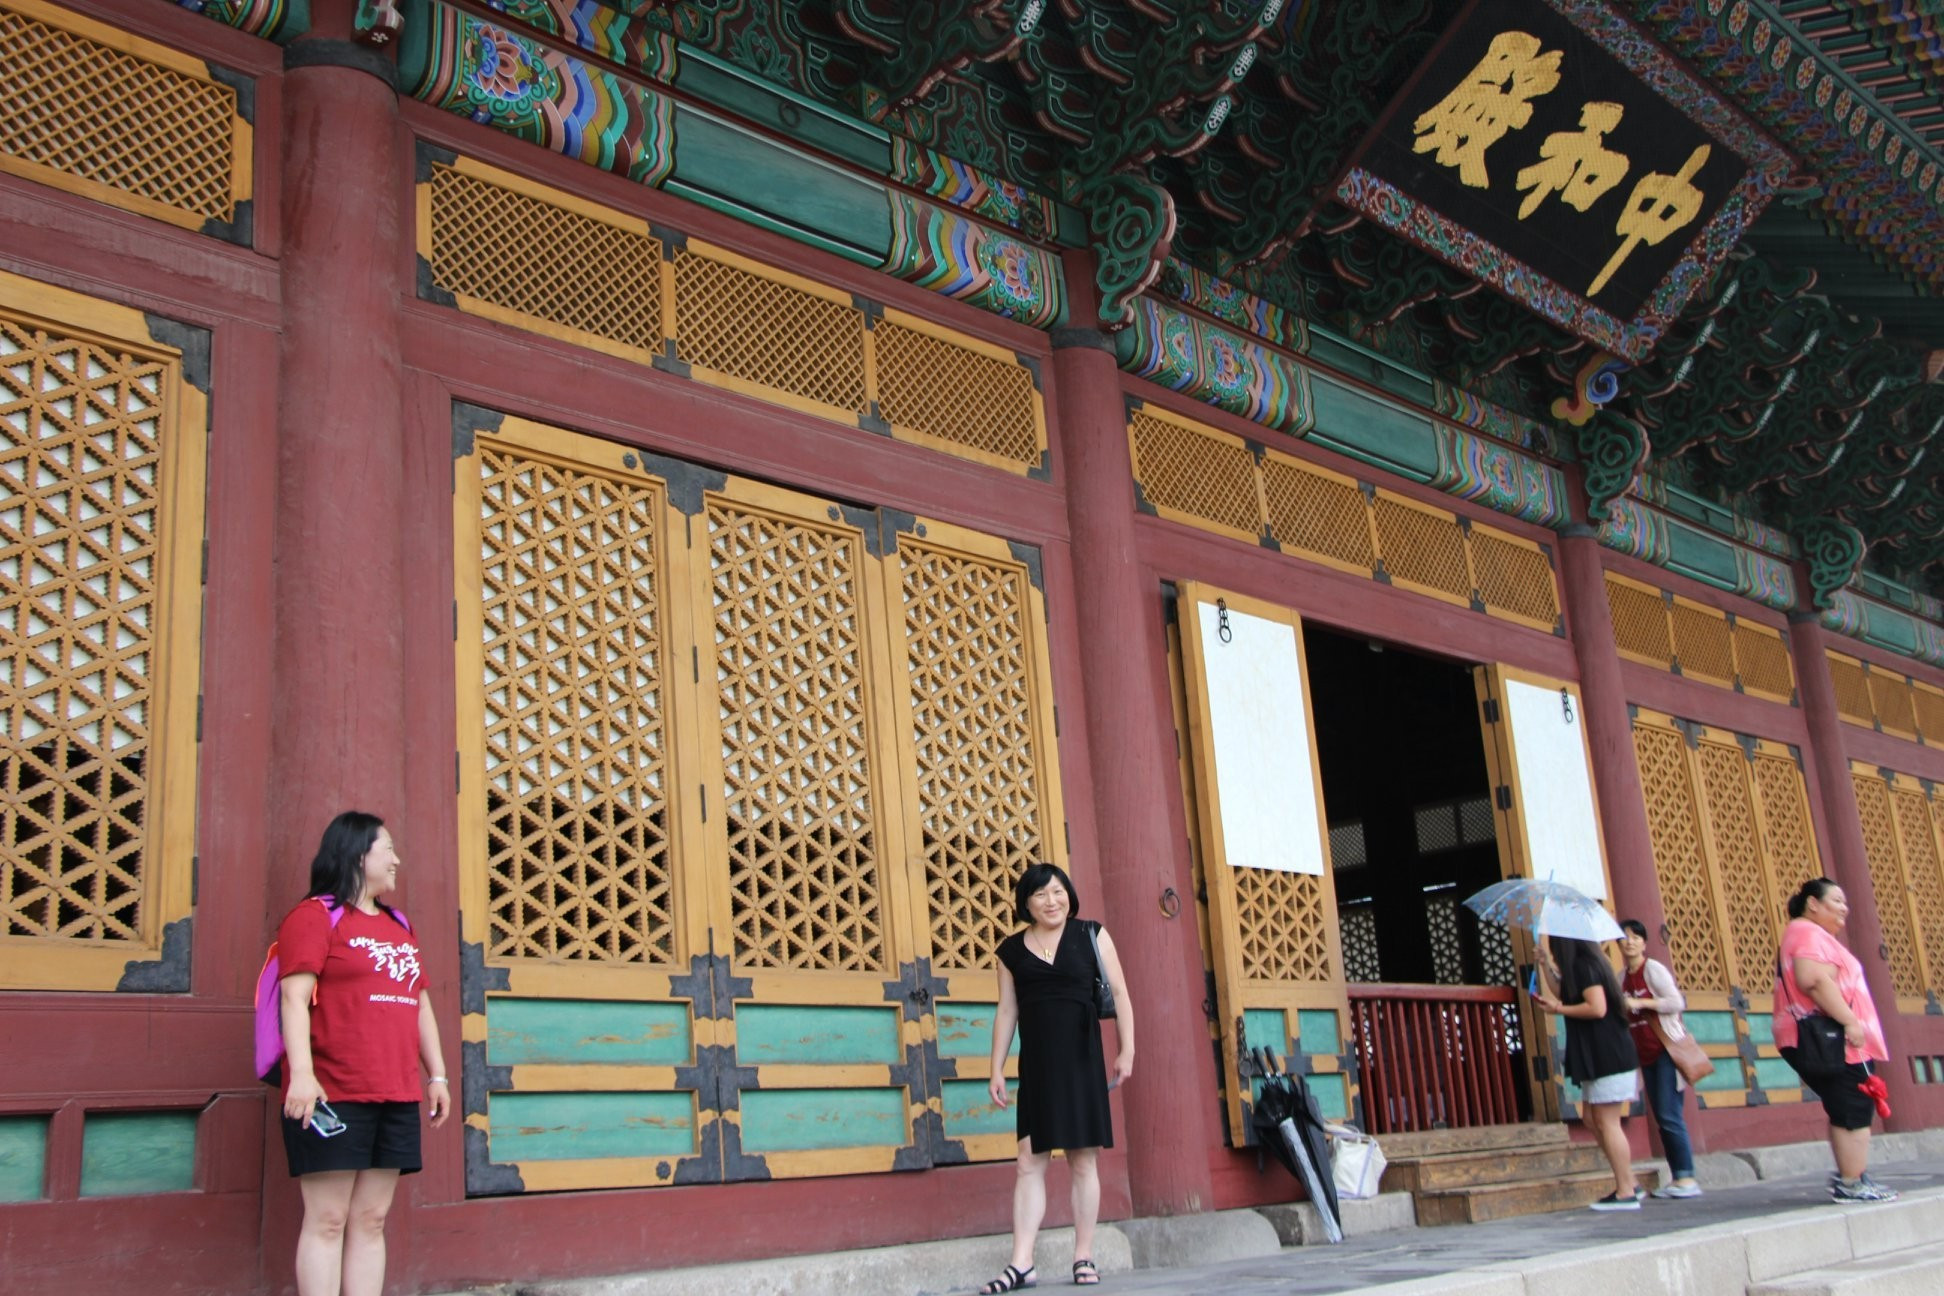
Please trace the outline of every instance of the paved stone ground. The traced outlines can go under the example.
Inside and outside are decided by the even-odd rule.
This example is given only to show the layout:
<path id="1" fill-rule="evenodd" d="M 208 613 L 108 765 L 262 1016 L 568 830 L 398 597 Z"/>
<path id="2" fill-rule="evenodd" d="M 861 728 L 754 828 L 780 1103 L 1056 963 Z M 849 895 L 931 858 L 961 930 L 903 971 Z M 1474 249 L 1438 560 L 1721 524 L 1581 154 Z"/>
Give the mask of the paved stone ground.
<path id="1" fill-rule="evenodd" d="M 1115 1293 L 1220 1294 L 1224 1296 L 1289 1296 L 1343 1292 L 1633 1240 L 1660 1239 L 1680 1230 L 1729 1224 L 1819 1206 L 1830 1212 L 1866 1212 L 1874 1206 L 1830 1204 L 1822 1172 L 1712 1190 L 1698 1200 L 1649 1200 L 1640 1212 L 1569 1211 L 1476 1225 L 1417 1229 L 1348 1239 L 1344 1243 L 1286 1249 L 1278 1255 L 1190 1268 L 1142 1270 L 1109 1276 L 1101 1290 Z M 1873 1176 L 1903 1193 L 1944 1187 L 1944 1160 L 1925 1160 L 1872 1166 Z M 1042 1287 L 1066 1287 L 1059 1277 L 1048 1273 Z M 1940 1275 L 1937 1290 L 1944 1293 L 1944 1275 Z"/>

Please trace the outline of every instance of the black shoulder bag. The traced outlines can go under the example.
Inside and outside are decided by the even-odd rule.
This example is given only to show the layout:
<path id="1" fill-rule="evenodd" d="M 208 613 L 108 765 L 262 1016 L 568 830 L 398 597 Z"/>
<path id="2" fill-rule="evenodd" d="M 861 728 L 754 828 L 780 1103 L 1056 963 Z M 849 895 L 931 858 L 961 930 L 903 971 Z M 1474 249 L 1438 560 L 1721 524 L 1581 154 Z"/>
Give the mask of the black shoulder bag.
<path id="1" fill-rule="evenodd" d="M 1797 1017 L 1798 1039 L 1790 1063 L 1802 1078 L 1813 1083 L 1843 1072 L 1847 1066 L 1845 1029 L 1830 1016 L 1820 1011 Z M 1781 959 L 1777 956 L 1777 982 L 1786 988 Z M 1789 1007 L 1792 1014 L 1796 1014 L 1796 1005 L 1791 1001 Z"/>
<path id="2" fill-rule="evenodd" d="M 1085 925 L 1094 954 L 1096 968 L 1094 986 L 1094 997 L 1098 1017 L 1102 1019 L 1114 1019 L 1117 1011 L 1112 987 L 1106 976 L 1100 953 L 1098 937 L 1101 926 L 1098 922 L 1087 922 Z"/>

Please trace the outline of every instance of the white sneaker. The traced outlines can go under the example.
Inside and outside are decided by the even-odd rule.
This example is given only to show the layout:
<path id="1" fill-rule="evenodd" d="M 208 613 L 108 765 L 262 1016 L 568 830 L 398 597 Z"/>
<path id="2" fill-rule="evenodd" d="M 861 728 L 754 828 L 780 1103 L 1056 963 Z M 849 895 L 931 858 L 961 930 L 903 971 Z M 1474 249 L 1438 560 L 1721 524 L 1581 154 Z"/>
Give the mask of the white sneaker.
<path id="1" fill-rule="evenodd" d="M 1671 1183 L 1654 1191 L 1651 1196 L 1661 1199 L 1682 1199 L 1695 1198 L 1703 1195 L 1703 1189 L 1694 1184 L 1684 1185 Z"/>

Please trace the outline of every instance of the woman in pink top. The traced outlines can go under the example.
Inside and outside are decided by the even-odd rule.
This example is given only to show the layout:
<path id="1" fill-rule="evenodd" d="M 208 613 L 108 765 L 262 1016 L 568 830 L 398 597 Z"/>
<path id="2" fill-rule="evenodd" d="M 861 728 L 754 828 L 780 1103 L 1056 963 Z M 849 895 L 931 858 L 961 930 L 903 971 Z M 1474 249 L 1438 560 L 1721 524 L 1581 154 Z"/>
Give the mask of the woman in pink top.
<path id="1" fill-rule="evenodd" d="M 1825 877 L 1806 882 L 1788 902 L 1790 920 L 1782 937 L 1774 992 L 1773 1033 L 1782 1056 L 1802 1075 L 1797 1056 L 1798 1020 L 1821 1011 L 1844 1029 L 1846 1068 L 1832 1075 L 1802 1078 L 1821 1100 L 1829 1120 L 1829 1137 L 1838 1170 L 1831 1182 L 1831 1199 L 1842 1203 L 1894 1201 L 1898 1194 L 1871 1179 L 1866 1173 L 1874 1099 L 1860 1087 L 1869 1079 L 1869 1062 L 1889 1059 L 1880 1021 L 1858 960 L 1838 938 L 1847 922 L 1848 904 L 1842 888 Z"/>

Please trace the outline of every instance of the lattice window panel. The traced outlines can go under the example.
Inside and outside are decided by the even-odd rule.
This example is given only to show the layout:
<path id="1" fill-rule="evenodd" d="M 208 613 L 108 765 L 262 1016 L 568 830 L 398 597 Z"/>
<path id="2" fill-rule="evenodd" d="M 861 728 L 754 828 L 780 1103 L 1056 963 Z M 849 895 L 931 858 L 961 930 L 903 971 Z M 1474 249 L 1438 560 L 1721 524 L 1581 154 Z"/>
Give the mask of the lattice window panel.
<path id="1" fill-rule="evenodd" d="M 1368 573 L 1375 568 L 1377 558 L 1370 529 L 1367 503 L 1354 481 L 1314 471 L 1279 456 L 1268 455 L 1261 465 L 1263 489 L 1272 533 L 1283 550 L 1318 555 Z"/>
<path id="2" fill-rule="evenodd" d="M 489 954 L 497 959 L 657 965 L 673 961 L 673 864 L 670 851 L 659 519 L 661 491 L 641 481 L 611 478 L 511 453 L 481 448 L 481 530 Z"/>
<path id="3" fill-rule="evenodd" d="M 1697 752 L 1713 849 L 1712 866 L 1721 887 L 1734 957 L 1732 980 L 1745 989 L 1765 983 L 1780 936 L 1775 926 L 1749 782 L 1749 760 L 1739 748 L 1704 741 Z"/>
<path id="4" fill-rule="evenodd" d="M 1739 620 L 1733 627 L 1732 638 L 1737 670 L 1745 690 L 1787 699 L 1793 695 L 1795 686 L 1788 650 L 1778 633 Z"/>
<path id="5" fill-rule="evenodd" d="M 1802 771 L 1793 761 L 1758 753 L 1752 763 L 1751 770 L 1762 815 L 1764 855 L 1771 877 L 1769 912 L 1778 934 L 1786 921 L 1786 903 L 1803 882 L 1822 875 L 1809 813 Z"/>
<path id="6" fill-rule="evenodd" d="M 1435 984 L 1454 985 L 1464 984 L 1463 944 L 1460 929 L 1456 898 L 1450 895 L 1425 896 L 1425 913 L 1433 970 L 1433 980 Z"/>
<path id="7" fill-rule="evenodd" d="M 1531 621 L 1553 624 L 1560 615 L 1553 569 L 1543 553 L 1534 548 L 1516 544 L 1474 524 L 1469 540 L 1481 600 L 1490 608 L 1505 611 Z"/>
<path id="8" fill-rule="evenodd" d="M 1034 730 L 1029 589 L 1024 570 L 903 540 L 899 543 L 906 669 L 911 701 L 919 815 L 922 827 L 934 966 L 959 970 L 990 969 L 998 942 L 1017 927 L 1011 887 L 1025 867 L 1045 857 L 1040 786 Z"/>
<path id="9" fill-rule="evenodd" d="M 1449 515 L 1413 507 L 1379 491 L 1372 506 L 1381 556 L 1386 572 L 1394 578 L 1469 602 L 1473 586 L 1467 563 L 1463 537 L 1454 519 Z"/>
<path id="10" fill-rule="evenodd" d="M 859 569 L 863 556 L 855 536 L 711 499 L 707 511 L 735 960 L 743 966 L 850 971 L 883 969 L 886 961 L 886 928 L 877 854 L 878 828 L 869 768 L 868 691 Z"/>
<path id="11" fill-rule="evenodd" d="M 1875 714 L 1867 674 L 1858 660 L 1830 652 L 1827 656 L 1827 666 L 1836 696 L 1839 714 L 1844 720 L 1867 727 L 1875 727 Z"/>
<path id="12" fill-rule="evenodd" d="M 233 167 L 237 97 L 231 86 L 200 78 L 0 7 L 0 85 L 7 86 L 7 108 L 0 116 L 0 154 L 114 189 L 202 219 L 230 220 L 234 213 Z"/>
<path id="13" fill-rule="evenodd" d="M 532 317 L 648 352 L 661 351 L 660 241 L 644 231 L 623 228 L 441 165 L 434 167 L 431 184 L 432 274 L 439 287 Z"/>
<path id="14" fill-rule="evenodd" d="M 1495 842 L 1497 835 L 1493 809 L 1489 797 L 1476 797 L 1460 803 L 1459 809 L 1461 836 L 1467 844 L 1474 844 Z"/>
<path id="15" fill-rule="evenodd" d="M 1921 684 L 1913 684 L 1912 689 L 1913 712 L 1921 735 L 1928 744 L 1944 743 L 1944 693 Z"/>
<path id="16" fill-rule="evenodd" d="M 1735 674 L 1732 641 L 1725 616 L 1715 610 L 1695 606 L 1677 599 L 1670 609 L 1675 649 L 1683 675 L 1701 678 L 1724 685 L 1732 685 Z"/>
<path id="17" fill-rule="evenodd" d="M 1508 929 L 1498 924 L 1480 923 L 1477 926 L 1482 977 L 1485 984 L 1510 986 L 1515 984 L 1517 976 L 1517 965 Z"/>
<path id="18" fill-rule="evenodd" d="M 674 264 L 678 307 L 679 355 L 686 363 L 845 411 L 864 412 L 866 403 L 862 313 L 846 302 L 838 302 L 686 248 L 676 253 Z"/>
<path id="19" fill-rule="evenodd" d="M 1376 916 L 1370 906 L 1344 906 L 1340 911 L 1340 937 L 1345 965 L 1345 979 L 1353 983 L 1374 983 L 1382 980 Z"/>
<path id="20" fill-rule="evenodd" d="M 1669 944 L 1677 978 L 1687 990 L 1726 992 L 1729 988 L 1706 862 L 1701 849 L 1701 825 L 1684 742 L 1679 734 L 1653 726 L 1635 725 L 1633 736 L 1649 823 L 1652 853 L 1670 931 Z"/>
<path id="21" fill-rule="evenodd" d="M 1254 459 L 1245 444 L 1200 432 L 1139 410 L 1131 418 L 1137 477 L 1147 501 L 1154 506 L 1199 517 L 1246 535 L 1258 535 L 1263 524 Z"/>
<path id="22" fill-rule="evenodd" d="M 1616 645 L 1620 650 L 1666 669 L 1670 668 L 1673 660 L 1673 645 L 1666 602 L 1660 592 L 1635 586 L 1608 575 L 1605 581 L 1606 595 L 1614 627 Z"/>
<path id="23" fill-rule="evenodd" d="M 164 431 L 168 425 L 169 365 L 0 317 L 0 921 L 0 935 L 96 941 L 140 941 L 153 872 L 147 810 L 151 776 L 154 665 L 159 629 L 158 583 Z"/>
<path id="24" fill-rule="evenodd" d="M 1917 954 L 1916 941 L 1904 901 L 1905 887 L 1889 788 L 1880 776 L 1860 773 L 1852 775 L 1858 808 L 1882 936 L 1898 997 L 1918 997 L 1924 993 L 1924 980 Z"/>
<path id="25" fill-rule="evenodd" d="M 1914 736 L 1916 724 L 1908 682 L 1903 678 L 1887 671 L 1871 670 L 1866 677 L 1878 722 L 1884 730 Z"/>
<path id="26" fill-rule="evenodd" d="M 1233 868 L 1243 976 L 1248 980 L 1293 983 L 1334 981 L 1327 943 L 1327 919 L 1322 907 L 1322 879 L 1316 876 L 1272 869 Z"/>
<path id="27" fill-rule="evenodd" d="M 1333 869 L 1339 870 L 1361 866 L 1367 862 L 1367 851 L 1364 827 L 1360 820 L 1332 826 L 1328 829 L 1330 856 Z"/>
<path id="28" fill-rule="evenodd" d="M 1944 991 L 1944 876 L 1940 876 L 1940 862 L 1929 800 L 1923 792 L 1910 788 L 1899 788 L 1891 792 L 1910 900 L 1928 974 L 1926 989 Z"/>
<path id="29" fill-rule="evenodd" d="M 887 320 L 877 323 L 874 333 L 881 415 L 895 426 L 968 448 L 1027 469 L 1039 466 L 1044 446 L 1035 415 L 1033 374 L 1027 368 Z"/>
<path id="30" fill-rule="evenodd" d="M 1433 853 L 1454 848 L 1460 844 L 1456 805 L 1449 803 L 1435 805 L 1418 807 L 1414 812 L 1416 848 L 1420 855 Z"/>

